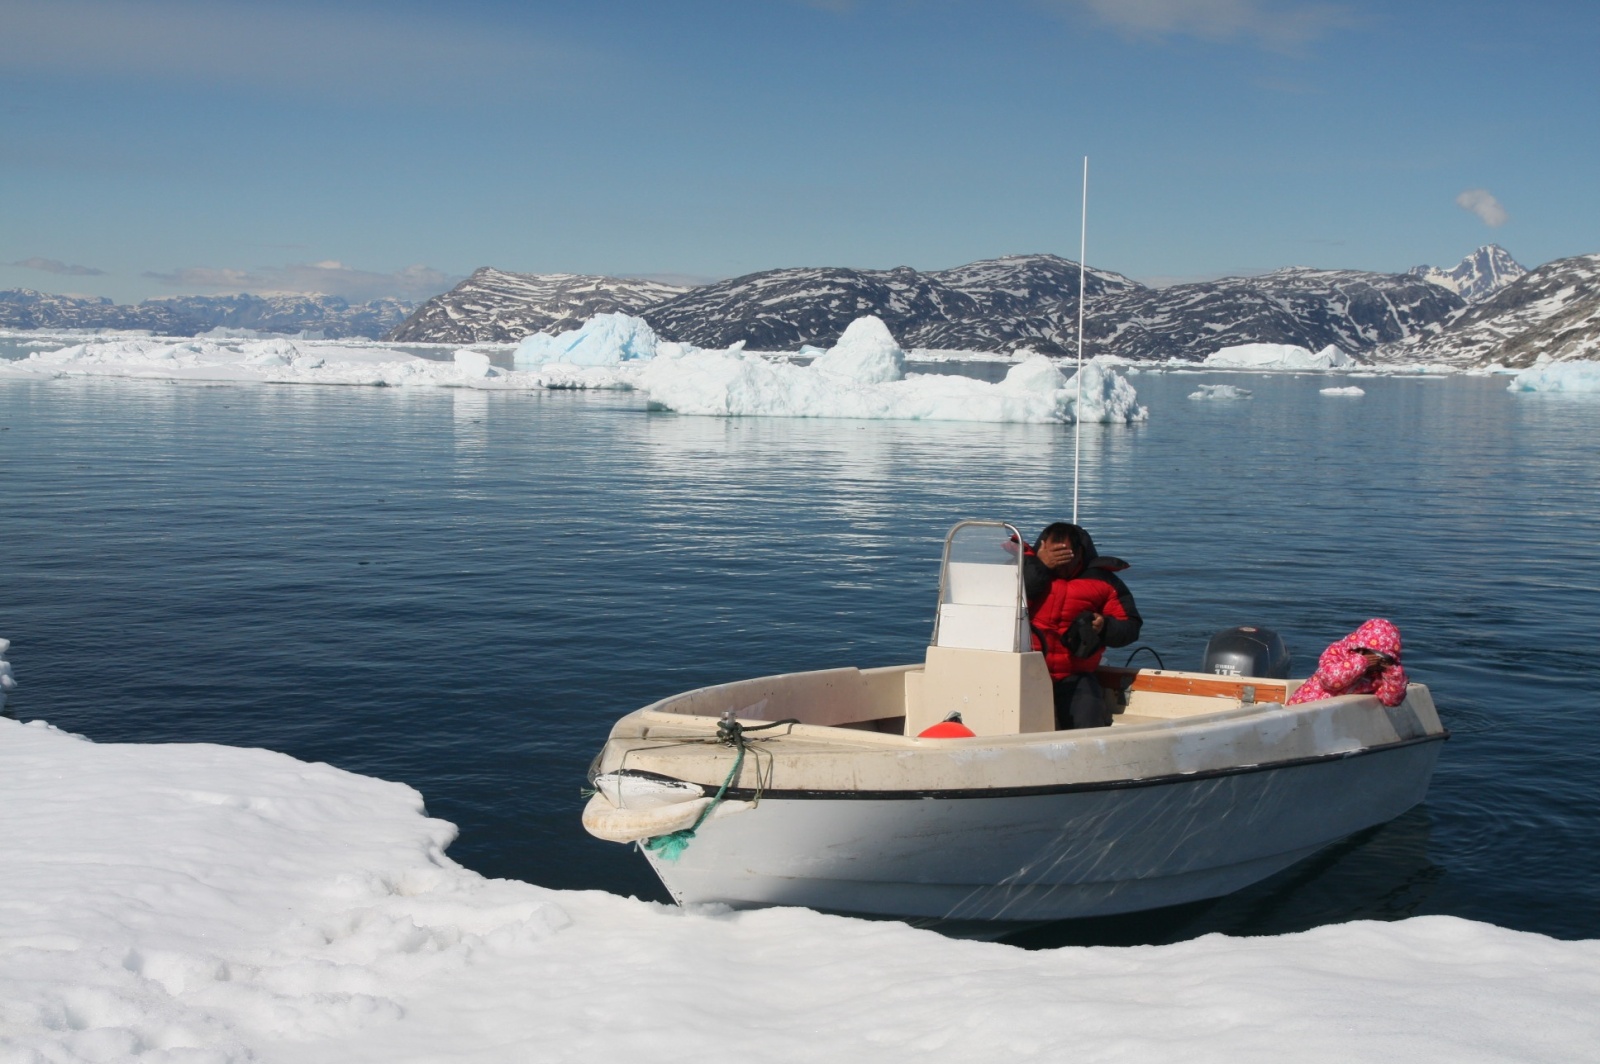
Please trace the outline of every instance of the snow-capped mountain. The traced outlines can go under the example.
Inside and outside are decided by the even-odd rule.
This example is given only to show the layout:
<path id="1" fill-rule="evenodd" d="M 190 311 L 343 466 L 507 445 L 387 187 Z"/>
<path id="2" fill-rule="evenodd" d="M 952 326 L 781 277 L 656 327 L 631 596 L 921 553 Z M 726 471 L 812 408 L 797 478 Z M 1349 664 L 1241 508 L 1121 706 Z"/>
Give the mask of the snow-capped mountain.
<path id="1" fill-rule="evenodd" d="M 652 281 L 566 274 L 518 274 L 484 266 L 448 292 L 428 300 L 389 333 L 387 339 L 404 342 L 472 343 L 477 342 L 515 342 L 535 332 L 555 333 L 574 328 L 595 314 L 613 312 L 635 313 L 685 292 L 686 288 Z"/>
<path id="2" fill-rule="evenodd" d="M 404 319 L 412 304 L 392 298 L 354 304 L 334 295 L 259 295 L 179 296 L 147 300 L 137 304 L 117 304 L 104 297 L 52 295 L 24 289 L 0 292 L 0 327 L 20 329 L 85 329 L 146 330 L 159 335 L 194 336 L 219 327 L 285 334 L 311 333 L 328 338 L 366 337 L 376 339 Z"/>
<path id="3" fill-rule="evenodd" d="M 1105 353 L 1140 359 L 1201 359 L 1223 347 L 1249 343 L 1295 344 L 1316 351 L 1332 343 L 1350 355 L 1366 351 L 1380 344 L 1432 333 L 1465 305 L 1459 296 L 1414 277 L 1344 270 L 1323 270 L 1293 267 L 1254 277 L 1233 277 L 1155 289 L 1140 287 L 1115 294 L 1102 305 L 1091 300 L 1086 310 L 1086 353 Z"/>
<path id="4" fill-rule="evenodd" d="M 1432 361 L 1461 366 L 1483 366 L 1496 363 L 1510 367 L 1527 367 L 1542 357 L 1560 361 L 1578 358 L 1600 359 L 1600 253 L 1557 260 L 1528 272 L 1484 302 L 1465 310 L 1438 333 L 1379 348 L 1373 355 L 1377 361 Z"/>
<path id="5" fill-rule="evenodd" d="M 1516 262 L 1506 250 L 1497 245 L 1484 245 L 1448 270 L 1426 265 L 1412 268 L 1408 274 L 1441 286 L 1459 295 L 1470 305 L 1484 302 L 1525 274 L 1527 270 Z"/>
<path id="6" fill-rule="evenodd" d="M 696 288 L 674 299 L 646 309 L 642 314 L 663 337 L 709 347 L 726 347 L 741 340 L 755 350 L 793 350 L 804 344 L 831 345 L 854 318 L 869 314 L 881 318 L 904 347 L 1005 351 L 1025 346 L 1048 353 L 1064 353 L 1058 336 L 1069 321 L 1075 322 L 1078 279 L 1078 265 L 1053 255 L 1024 255 L 984 261 L 945 271 L 922 273 L 906 266 L 884 271 L 837 268 L 791 268 L 765 271 Z M 1090 301 L 1105 293 L 1139 287 L 1135 282 L 1114 273 L 1088 269 L 1084 285 Z"/>
<path id="7" fill-rule="evenodd" d="M 878 316 L 905 347 L 1006 352 L 1027 348 L 1058 356 L 1075 352 L 1079 266 L 1059 256 L 1036 254 L 990 259 L 943 271 L 798 268 L 770 270 L 686 290 L 652 303 L 649 283 L 563 275 L 522 275 L 482 269 L 455 290 L 428 302 L 390 336 L 401 341 L 513 340 L 534 331 L 553 332 L 574 327 L 592 313 L 622 309 L 644 317 L 663 338 L 714 348 L 743 342 L 753 350 L 794 350 L 805 344 L 832 345 L 851 321 L 866 314 Z M 1319 350 L 1331 343 L 1350 353 L 1433 331 L 1467 306 L 1458 295 L 1415 276 L 1292 268 L 1257 277 L 1233 278 L 1154 289 L 1113 272 L 1085 270 L 1085 355 L 1113 354 L 1142 359 L 1202 359 L 1223 346 L 1252 342 L 1292 343 Z"/>

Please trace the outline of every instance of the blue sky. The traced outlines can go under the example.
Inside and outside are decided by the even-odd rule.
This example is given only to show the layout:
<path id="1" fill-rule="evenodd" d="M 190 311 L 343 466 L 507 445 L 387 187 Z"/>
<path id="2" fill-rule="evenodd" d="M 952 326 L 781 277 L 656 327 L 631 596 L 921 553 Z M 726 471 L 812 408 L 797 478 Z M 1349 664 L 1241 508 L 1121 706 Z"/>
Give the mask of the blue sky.
<path id="1" fill-rule="evenodd" d="M 1591 3 L 1391 3 L 1282 0 L 752 0 L 717 2 L 228 3 L 205 0 L 0 0 L 0 285 L 136 299 L 164 293 L 275 290 L 427 296 L 477 267 L 709 279 L 792 265 L 940 268 L 1019 251 L 1077 255 L 1081 157 L 1091 157 L 1089 263 L 1156 283 L 1304 265 L 1395 271 L 1423 262 L 1449 265 L 1481 243 L 1500 242 L 1527 266 L 1600 249 L 1600 17 Z"/>

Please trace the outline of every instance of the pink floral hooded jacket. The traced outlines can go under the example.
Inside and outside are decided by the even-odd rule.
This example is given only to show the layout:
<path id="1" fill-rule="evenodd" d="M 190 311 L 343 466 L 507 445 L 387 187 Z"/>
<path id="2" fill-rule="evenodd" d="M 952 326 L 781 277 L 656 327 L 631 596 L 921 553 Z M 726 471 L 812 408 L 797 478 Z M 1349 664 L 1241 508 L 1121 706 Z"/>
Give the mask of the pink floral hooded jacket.
<path id="1" fill-rule="evenodd" d="M 1395 625 L 1384 619 L 1370 619 L 1352 633 L 1328 647 L 1320 657 L 1317 671 L 1288 699 L 1291 705 L 1348 694 L 1376 694 L 1380 702 L 1387 706 L 1396 706 L 1405 699 L 1407 678 L 1400 663 L 1401 637 Z M 1375 651 L 1392 658 L 1394 663 L 1380 667 L 1375 674 L 1368 673 L 1368 663 L 1361 650 Z"/>

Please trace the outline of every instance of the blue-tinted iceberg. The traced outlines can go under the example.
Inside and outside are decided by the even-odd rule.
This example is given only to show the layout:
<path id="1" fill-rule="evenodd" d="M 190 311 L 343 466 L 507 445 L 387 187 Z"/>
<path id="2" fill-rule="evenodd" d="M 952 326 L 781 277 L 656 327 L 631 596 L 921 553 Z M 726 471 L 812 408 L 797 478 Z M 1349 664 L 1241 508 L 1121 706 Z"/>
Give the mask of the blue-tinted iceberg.
<path id="1" fill-rule="evenodd" d="M 518 370 L 553 364 L 584 366 L 612 366 L 627 362 L 649 360 L 656 356 L 660 342 L 654 331 L 643 319 L 620 313 L 606 313 L 593 316 L 577 328 L 554 335 L 538 333 L 525 337 L 514 352 L 514 365 Z"/>
<path id="2" fill-rule="evenodd" d="M 1600 392 L 1600 360 L 1573 360 L 1538 364 L 1517 374 L 1508 386 L 1508 390 L 1515 392 L 1559 392 L 1592 393 Z"/>

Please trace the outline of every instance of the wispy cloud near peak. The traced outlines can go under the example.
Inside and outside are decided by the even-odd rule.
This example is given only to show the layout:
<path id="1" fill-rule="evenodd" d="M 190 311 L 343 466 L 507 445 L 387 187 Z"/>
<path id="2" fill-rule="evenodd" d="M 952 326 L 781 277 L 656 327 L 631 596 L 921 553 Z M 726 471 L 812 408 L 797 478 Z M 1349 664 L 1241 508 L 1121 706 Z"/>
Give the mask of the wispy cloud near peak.
<path id="1" fill-rule="evenodd" d="M 1472 188 L 1459 193 L 1455 201 L 1458 206 L 1476 215 L 1490 228 L 1496 228 L 1508 221 L 1509 215 L 1497 198 L 1486 189 Z"/>

